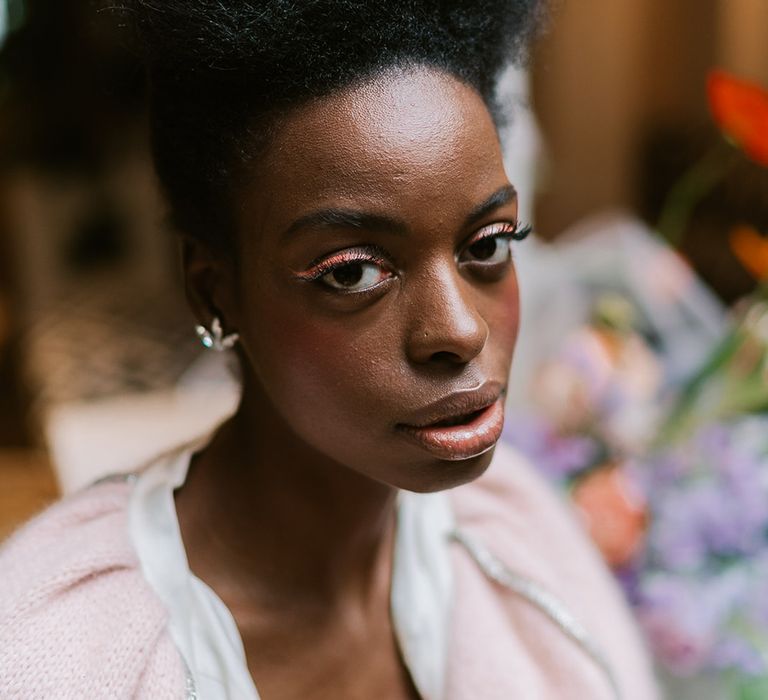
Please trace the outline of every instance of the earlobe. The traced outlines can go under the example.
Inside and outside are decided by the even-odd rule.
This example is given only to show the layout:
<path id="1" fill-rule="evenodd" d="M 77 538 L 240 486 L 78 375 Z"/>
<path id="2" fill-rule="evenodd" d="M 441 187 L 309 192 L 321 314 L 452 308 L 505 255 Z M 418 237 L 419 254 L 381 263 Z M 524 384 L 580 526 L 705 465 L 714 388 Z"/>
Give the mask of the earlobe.
<path id="1" fill-rule="evenodd" d="M 206 245 L 193 237 L 183 236 L 181 254 L 183 268 L 185 295 L 192 311 L 199 324 L 210 329 L 214 318 L 219 319 L 220 324 L 229 332 L 236 327 L 236 314 L 233 303 L 231 276 L 227 274 L 227 267 L 221 255 L 217 255 Z"/>

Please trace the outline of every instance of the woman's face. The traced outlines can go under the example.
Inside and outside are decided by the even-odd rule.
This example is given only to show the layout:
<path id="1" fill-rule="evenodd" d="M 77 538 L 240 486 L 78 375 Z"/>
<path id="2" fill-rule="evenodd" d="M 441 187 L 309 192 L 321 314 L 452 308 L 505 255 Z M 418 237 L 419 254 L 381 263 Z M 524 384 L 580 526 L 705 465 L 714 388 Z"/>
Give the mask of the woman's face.
<path id="1" fill-rule="evenodd" d="M 316 100 L 285 115 L 246 188 L 238 223 L 240 265 L 226 318 L 227 329 L 238 330 L 249 376 L 246 386 L 260 410 L 276 411 L 293 434 L 277 437 L 297 441 L 309 450 L 386 484 L 419 492 L 451 487 L 477 477 L 488 466 L 503 418 L 503 400 L 518 327 L 518 287 L 509 248 L 517 222 L 516 198 L 505 173 L 495 127 L 481 98 L 470 87 L 438 71 L 391 72 L 363 85 Z M 413 427 L 482 409 L 459 419 L 459 426 Z"/>

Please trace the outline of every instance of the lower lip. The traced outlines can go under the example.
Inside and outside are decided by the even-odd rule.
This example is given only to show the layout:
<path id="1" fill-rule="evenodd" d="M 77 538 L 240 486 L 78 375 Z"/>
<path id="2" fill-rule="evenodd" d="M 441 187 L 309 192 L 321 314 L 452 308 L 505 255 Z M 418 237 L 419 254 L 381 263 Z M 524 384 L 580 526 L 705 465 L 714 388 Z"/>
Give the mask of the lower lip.
<path id="1" fill-rule="evenodd" d="M 419 427 L 404 425 L 398 426 L 399 430 L 410 439 L 434 455 L 442 459 L 456 461 L 478 456 L 491 449 L 501 437 L 504 417 L 504 407 L 501 397 L 496 402 L 487 407 L 469 423 L 446 427 L 437 427 L 433 426 Z"/>

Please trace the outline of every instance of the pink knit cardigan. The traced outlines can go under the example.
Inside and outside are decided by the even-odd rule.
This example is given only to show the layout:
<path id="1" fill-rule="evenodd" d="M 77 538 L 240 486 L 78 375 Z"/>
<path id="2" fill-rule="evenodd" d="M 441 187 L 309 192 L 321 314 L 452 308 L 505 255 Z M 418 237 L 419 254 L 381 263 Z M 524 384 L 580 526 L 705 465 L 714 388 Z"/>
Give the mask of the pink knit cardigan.
<path id="1" fill-rule="evenodd" d="M 15 533 L 0 549 L 0 697 L 4 700 L 134 698 L 158 700 L 186 698 L 186 671 L 167 629 L 167 611 L 143 578 L 127 529 L 127 504 L 131 486 L 127 481 L 96 484 L 53 505 Z M 518 574 L 554 595 L 578 618 L 596 646 L 602 649 L 624 700 L 655 700 L 658 696 L 647 656 L 618 588 L 564 505 L 516 455 L 499 444 L 502 455 L 478 481 L 450 492 L 459 530 Z M 452 553 L 455 583 L 445 700 L 606 700 L 617 697 L 600 665 L 556 623 L 528 599 L 491 579 L 465 547 L 454 541 Z"/>

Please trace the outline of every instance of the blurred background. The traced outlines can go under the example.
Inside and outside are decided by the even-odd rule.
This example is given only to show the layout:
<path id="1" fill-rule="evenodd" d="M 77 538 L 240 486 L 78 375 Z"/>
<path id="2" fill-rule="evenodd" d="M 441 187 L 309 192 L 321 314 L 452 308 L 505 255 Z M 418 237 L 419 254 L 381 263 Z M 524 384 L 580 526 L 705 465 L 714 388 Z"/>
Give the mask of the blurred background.
<path id="1" fill-rule="evenodd" d="M 513 373 L 510 412 L 546 418 L 547 439 L 531 446 L 509 431 L 505 437 L 545 463 L 556 452 L 571 456 L 550 469 L 552 477 L 603 525 L 592 530 L 618 575 L 632 578 L 629 595 L 654 559 L 651 497 L 658 485 L 645 483 L 644 498 L 630 499 L 592 476 L 645 455 L 669 422 L 680 417 L 680 393 L 700 404 L 700 390 L 722 366 L 710 361 L 749 306 L 751 323 L 767 337 L 759 281 L 768 269 L 768 166 L 725 142 L 708 97 L 708 76 L 718 68 L 757 86 L 768 87 L 768 3 L 764 0 L 557 0 L 528 67 L 505 75 L 501 92 L 512 118 L 504 136 L 509 171 L 522 196 L 522 217 L 534 221 L 538 235 L 518 253 L 523 299 L 523 328 Z M 201 432 L 233 409 L 238 388 L 222 356 L 202 353 L 181 294 L 174 237 L 165 229 L 163 207 L 150 161 L 143 73 L 113 22 L 98 21 L 88 0 L 0 0 L 0 540 L 18 523 L 61 493 L 71 491 L 108 472 L 131 468 L 154 452 Z M 684 624 L 661 632 L 659 659 L 689 683 L 674 696 L 704 698 L 694 676 L 701 672 L 762 674 L 764 667 L 706 658 L 697 638 Z M 587 382 L 582 372 L 597 365 L 611 391 L 607 413 L 598 411 L 594 376 Z M 728 415 L 758 415 L 763 409 L 759 385 L 756 399 Z M 768 383 L 761 363 L 749 386 Z M 701 366 L 713 370 L 690 391 Z M 720 688 L 711 697 L 768 697 L 737 695 Z M 739 544 L 738 554 L 751 564 L 756 559 Z M 587 427 L 567 412 L 591 416 Z M 658 607 L 647 614 L 654 635 Z M 559 354 L 565 352 L 580 368 L 578 373 Z M 623 409 L 618 411 L 615 387 L 620 385 Z M 732 658 L 749 654 L 730 645 Z M 765 458 L 762 442 L 751 455 Z M 767 644 L 757 656 L 765 662 Z"/>

